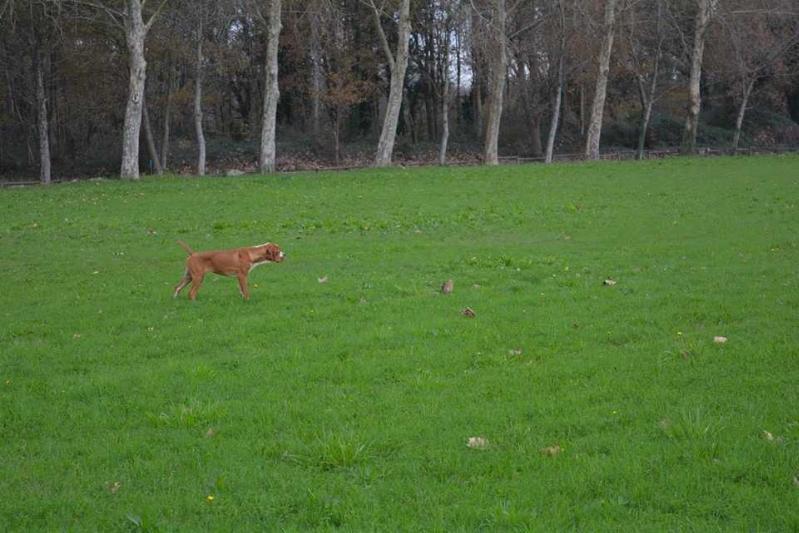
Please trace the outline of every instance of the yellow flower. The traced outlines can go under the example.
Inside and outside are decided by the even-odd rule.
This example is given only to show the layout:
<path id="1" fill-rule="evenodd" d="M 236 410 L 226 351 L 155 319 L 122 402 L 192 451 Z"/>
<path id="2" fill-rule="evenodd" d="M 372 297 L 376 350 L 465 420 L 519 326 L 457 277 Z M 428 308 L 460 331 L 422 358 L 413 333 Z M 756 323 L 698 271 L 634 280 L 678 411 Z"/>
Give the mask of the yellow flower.
<path id="1" fill-rule="evenodd" d="M 208 503 L 212 503 L 214 501 L 215 497 L 212 495 L 208 495 L 206 498 L 206 499 Z"/>

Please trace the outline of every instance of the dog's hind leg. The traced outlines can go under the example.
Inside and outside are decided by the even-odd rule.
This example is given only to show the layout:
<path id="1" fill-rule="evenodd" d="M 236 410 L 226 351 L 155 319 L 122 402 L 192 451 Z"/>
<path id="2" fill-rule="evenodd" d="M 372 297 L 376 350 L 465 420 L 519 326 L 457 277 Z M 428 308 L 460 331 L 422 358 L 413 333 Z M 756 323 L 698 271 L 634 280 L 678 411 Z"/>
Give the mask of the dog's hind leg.
<path id="1" fill-rule="evenodd" d="M 201 286 L 203 281 L 204 275 L 200 275 L 191 279 L 192 286 L 189 293 L 189 298 L 192 300 L 196 300 L 197 293 Z"/>
<path id="2" fill-rule="evenodd" d="M 187 269 L 178 285 L 174 288 L 173 298 L 176 298 L 180 292 L 184 288 L 191 282 L 191 277 Z"/>

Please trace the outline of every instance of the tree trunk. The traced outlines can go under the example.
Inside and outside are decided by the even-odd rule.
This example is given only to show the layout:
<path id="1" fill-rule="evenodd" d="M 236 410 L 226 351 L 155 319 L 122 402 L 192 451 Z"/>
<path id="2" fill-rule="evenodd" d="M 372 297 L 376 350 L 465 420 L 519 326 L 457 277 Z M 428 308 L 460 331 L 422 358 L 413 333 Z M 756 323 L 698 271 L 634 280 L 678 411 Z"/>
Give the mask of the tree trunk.
<path id="1" fill-rule="evenodd" d="M 552 112 L 545 154 L 545 163 L 552 163 L 554 151 L 554 147 L 557 131 L 559 126 L 560 112 L 563 91 L 564 77 L 564 59 L 565 49 L 562 48 L 558 68 L 558 83 L 556 93 L 554 99 Z"/>
<path id="2" fill-rule="evenodd" d="M 147 33 L 147 29 L 142 18 L 142 11 L 141 0 L 127 0 L 126 5 L 126 15 L 125 20 L 126 42 L 129 54 L 129 90 L 123 129 L 122 158 L 120 176 L 124 179 L 139 179 L 139 143 L 147 63 L 144 56 L 144 43 Z"/>
<path id="3" fill-rule="evenodd" d="M 161 149 L 161 167 L 163 171 L 168 170 L 168 161 L 170 134 L 170 127 L 172 100 L 172 93 L 175 82 L 175 72 L 174 68 L 171 68 L 168 82 L 166 102 L 165 103 L 164 116 L 163 133 Z"/>
<path id="4" fill-rule="evenodd" d="M 265 80 L 259 164 L 260 171 L 264 173 L 271 173 L 275 171 L 275 140 L 277 105 L 279 97 L 278 74 L 278 52 L 279 36 L 281 29 L 281 0 L 271 0 L 269 10 L 269 17 L 267 31 L 267 59 L 265 67 Z"/>
<path id="5" fill-rule="evenodd" d="M 737 153 L 741 134 L 743 121 L 745 116 L 749 98 L 753 89 L 756 80 L 754 78 L 749 81 L 744 83 L 741 104 L 739 108 L 736 120 L 736 127 L 733 142 L 733 150 Z"/>
<path id="6" fill-rule="evenodd" d="M 696 0 L 697 6 L 697 12 L 695 20 L 695 29 L 693 46 L 691 56 L 691 67 L 689 83 L 689 104 L 685 124 L 681 149 L 682 153 L 690 154 L 696 152 L 696 148 L 699 116 L 701 108 L 701 97 L 700 86 L 702 70 L 703 55 L 705 44 L 706 31 L 710 20 L 712 3 L 716 0 Z"/>
<path id="7" fill-rule="evenodd" d="M 51 180 L 51 163 L 47 103 L 44 80 L 42 54 L 39 46 L 37 45 L 34 55 L 36 82 L 37 119 L 40 161 L 40 180 L 42 184 L 50 184 Z"/>
<path id="8" fill-rule="evenodd" d="M 408 59 L 410 29 L 411 31 L 410 8 L 410 0 L 402 0 L 400 11 L 398 31 L 398 40 L 396 57 L 393 56 L 383 32 L 378 10 L 374 5 L 375 20 L 389 64 L 391 73 L 390 90 L 377 151 L 375 165 L 380 168 L 391 164 L 393 150 L 395 142 L 397 126 L 403 97 L 404 82 Z"/>
<path id="9" fill-rule="evenodd" d="M 473 109 L 475 133 L 477 137 L 482 138 L 484 134 L 483 125 L 483 107 L 481 81 L 478 76 L 479 71 L 475 71 L 474 82 L 474 87 L 472 91 L 473 99 Z"/>
<path id="10" fill-rule="evenodd" d="M 584 84 L 580 82 L 579 89 L 579 131 L 580 137 L 585 137 L 585 107 L 586 101 Z"/>
<path id="11" fill-rule="evenodd" d="M 340 164 L 341 155 L 340 144 L 340 117 L 342 113 L 342 109 L 337 107 L 335 111 L 334 123 L 334 127 L 333 131 L 334 135 L 334 157 L 335 165 L 337 168 Z"/>
<path id="12" fill-rule="evenodd" d="M 606 0 L 604 22 L 605 33 L 603 39 L 599 60 L 599 66 L 587 136 L 585 154 L 586 158 L 593 160 L 599 159 L 599 150 L 609 69 L 615 31 L 615 12 L 616 0 Z"/>
<path id="13" fill-rule="evenodd" d="M 150 157 L 154 165 L 155 170 L 158 175 L 162 175 L 163 171 L 160 162 L 158 152 L 156 147 L 146 102 L 142 104 L 143 112 L 144 127 L 147 146 Z"/>
<path id="14" fill-rule="evenodd" d="M 318 20 L 313 19 L 314 23 L 311 29 L 311 49 L 310 53 L 311 65 L 311 120 L 312 132 L 315 138 L 319 135 L 321 116 L 321 96 L 323 88 L 322 55 L 321 47 L 319 37 Z"/>
<path id="15" fill-rule="evenodd" d="M 642 110 L 639 136 L 636 155 L 637 160 L 643 160 L 644 158 L 646 137 L 650 120 L 652 110 L 654 102 L 651 99 L 647 101 Z"/>
<path id="16" fill-rule="evenodd" d="M 198 149 L 197 172 L 199 176 L 204 176 L 206 172 L 206 147 L 203 126 L 202 92 L 203 88 L 203 43 L 202 22 L 198 30 L 195 72 L 194 111 L 194 123 Z"/>
<path id="17" fill-rule="evenodd" d="M 490 82 L 484 148 L 484 164 L 489 165 L 498 165 L 498 142 L 500 125 L 502 113 L 508 62 L 507 48 L 505 41 L 507 14 L 505 0 L 494 0 L 494 10 L 492 34 L 494 48 L 490 71 L 491 78 Z"/>
<path id="18" fill-rule="evenodd" d="M 456 127 L 461 125 L 461 103 L 460 99 L 461 89 L 461 44 L 460 31 L 457 29 L 455 33 L 456 39 L 456 89 L 454 97 L 455 107 L 455 115 Z"/>
<path id="19" fill-rule="evenodd" d="M 662 53 L 663 35 L 661 21 L 661 14 L 662 4 L 658 2 L 658 11 L 657 16 L 659 37 L 648 93 L 645 88 L 643 75 L 638 74 L 638 86 L 640 102 L 642 106 L 642 110 L 639 135 L 636 158 L 639 160 L 644 160 L 645 143 L 654 103 L 656 98 L 660 64 Z"/>
<path id="20" fill-rule="evenodd" d="M 450 85 L 449 80 L 445 77 L 443 86 L 441 103 L 442 129 L 439 152 L 439 165 L 446 165 L 446 157 L 449 134 L 449 117 Z M 445 76 L 448 63 L 445 58 Z"/>

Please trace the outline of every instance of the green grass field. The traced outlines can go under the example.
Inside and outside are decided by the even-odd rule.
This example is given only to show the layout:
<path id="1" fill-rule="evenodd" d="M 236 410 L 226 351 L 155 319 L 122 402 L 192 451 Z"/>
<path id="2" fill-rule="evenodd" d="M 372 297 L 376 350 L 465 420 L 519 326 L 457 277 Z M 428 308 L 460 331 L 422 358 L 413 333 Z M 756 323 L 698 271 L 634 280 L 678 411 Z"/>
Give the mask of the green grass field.
<path id="1" fill-rule="evenodd" d="M 0 190 L 0 495 L 0 525 L 3 530 L 296 530 L 337 528 L 349 530 L 798 530 L 799 511 L 799 156 L 484 168 L 400 169 L 265 177 L 102 181 Z M 278 242 L 288 255 L 285 262 L 252 271 L 252 300 L 242 302 L 234 279 L 208 277 L 196 303 L 170 297 L 186 258 L 176 238 L 199 250 Z M 455 293 L 442 296 L 438 288 L 447 277 L 455 280 Z M 470 436 L 488 440 L 485 450 L 467 447 Z M 469 305 L 477 317 L 460 314 Z"/>

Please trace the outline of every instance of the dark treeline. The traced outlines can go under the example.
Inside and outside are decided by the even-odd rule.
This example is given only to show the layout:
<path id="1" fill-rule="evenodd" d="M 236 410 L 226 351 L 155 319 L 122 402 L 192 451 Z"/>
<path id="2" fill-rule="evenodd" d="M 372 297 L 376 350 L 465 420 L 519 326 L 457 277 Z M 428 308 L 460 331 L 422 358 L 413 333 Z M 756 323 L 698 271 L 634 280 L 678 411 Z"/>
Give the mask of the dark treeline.
<path id="1" fill-rule="evenodd" d="M 234 168 L 268 172 L 281 168 L 371 164 L 382 166 L 405 160 L 445 161 L 454 159 L 495 164 L 503 153 L 551 160 L 557 153 L 578 153 L 591 160 L 610 148 L 680 147 L 687 154 L 706 146 L 799 145 L 799 5 L 793 0 L 0 0 L 0 175 L 38 175 L 46 183 L 52 176 L 115 175 L 134 179 L 143 173 L 182 172 L 197 174 Z"/>

